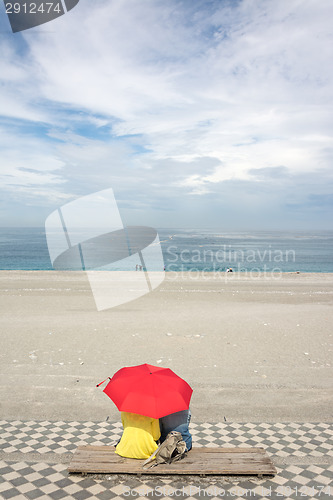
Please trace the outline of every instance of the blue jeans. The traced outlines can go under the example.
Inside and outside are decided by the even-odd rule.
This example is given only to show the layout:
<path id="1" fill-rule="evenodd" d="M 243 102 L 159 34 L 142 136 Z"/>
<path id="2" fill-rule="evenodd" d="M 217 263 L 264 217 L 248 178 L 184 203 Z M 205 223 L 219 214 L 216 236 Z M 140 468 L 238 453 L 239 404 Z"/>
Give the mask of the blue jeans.
<path id="1" fill-rule="evenodd" d="M 160 441 L 163 442 L 169 432 L 173 431 L 177 431 L 181 433 L 184 441 L 185 441 L 187 450 L 188 452 L 192 447 L 192 437 L 189 431 L 189 426 L 191 418 L 191 414 L 190 409 L 171 414 L 166 416 L 159 419 L 161 434 Z"/>

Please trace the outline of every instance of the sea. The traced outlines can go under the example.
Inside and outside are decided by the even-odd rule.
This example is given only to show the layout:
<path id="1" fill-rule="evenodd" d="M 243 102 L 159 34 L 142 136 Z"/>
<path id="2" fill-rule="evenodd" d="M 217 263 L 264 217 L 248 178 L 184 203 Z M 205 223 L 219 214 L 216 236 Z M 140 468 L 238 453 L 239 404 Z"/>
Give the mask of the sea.
<path id="1" fill-rule="evenodd" d="M 280 231 L 232 232 L 220 230 L 198 229 L 164 229 L 157 229 L 163 257 L 162 261 L 166 272 L 176 271 L 209 272 L 223 272 L 229 269 L 239 272 L 278 272 L 333 273 L 333 231 L 319 231 L 297 232 Z M 44 228 L 19 228 L 0 228 L 0 270 L 53 270 Z M 154 264 L 154 251 L 149 256 L 149 268 L 153 270 L 160 268 L 161 264 L 161 254 L 159 250 L 159 258 Z M 113 270 L 124 270 L 123 263 L 113 264 Z M 143 261 L 138 260 L 138 265 Z"/>

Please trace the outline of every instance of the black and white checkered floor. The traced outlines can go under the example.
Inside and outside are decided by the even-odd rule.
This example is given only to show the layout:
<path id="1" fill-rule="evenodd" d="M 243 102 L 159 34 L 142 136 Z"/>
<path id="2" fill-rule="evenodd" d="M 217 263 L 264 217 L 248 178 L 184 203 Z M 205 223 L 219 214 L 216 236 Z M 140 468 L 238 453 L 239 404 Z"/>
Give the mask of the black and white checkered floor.
<path id="1" fill-rule="evenodd" d="M 2 459 L 1 464 L 0 499 L 91 499 L 132 498 L 143 496 L 150 498 L 178 497 L 193 498 L 270 498 L 296 499 L 300 497 L 310 499 L 333 498 L 333 430 L 331 425 L 326 423 L 244 423 L 191 423 L 194 446 L 226 447 L 264 446 L 279 471 L 275 477 L 262 479 L 254 478 L 202 478 L 198 477 L 184 478 L 169 477 L 95 476 L 72 475 L 67 472 L 70 456 L 78 446 L 87 444 L 108 445 L 118 440 L 121 434 L 121 423 L 98 422 L 0 421 Z"/>

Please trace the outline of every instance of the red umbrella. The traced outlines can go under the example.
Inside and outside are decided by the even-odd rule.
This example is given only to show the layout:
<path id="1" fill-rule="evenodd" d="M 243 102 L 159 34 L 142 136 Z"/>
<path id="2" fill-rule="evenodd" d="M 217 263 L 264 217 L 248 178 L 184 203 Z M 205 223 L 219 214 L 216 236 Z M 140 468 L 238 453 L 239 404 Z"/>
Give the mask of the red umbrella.
<path id="1" fill-rule="evenodd" d="M 185 381 L 168 368 L 157 367 L 149 364 L 143 364 L 137 366 L 129 367 L 125 367 L 116 372 L 108 384 L 103 391 L 110 397 L 120 411 L 131 412 L 158 419 L 169 414 L 189 408 L 189 404 L 193 390 L 186 381 Z"/>

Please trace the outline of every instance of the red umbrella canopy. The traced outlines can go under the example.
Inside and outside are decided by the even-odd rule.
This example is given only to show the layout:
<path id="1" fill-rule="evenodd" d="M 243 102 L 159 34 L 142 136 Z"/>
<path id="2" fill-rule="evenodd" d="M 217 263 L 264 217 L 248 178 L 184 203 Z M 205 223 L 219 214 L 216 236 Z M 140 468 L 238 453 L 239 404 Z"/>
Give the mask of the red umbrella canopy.
<path id="1" fill-rule="evenodd" d="M 174 373 L 171 369 L 146 364 L 130 367 L 125 367 L 116 372 L 108 384 L 103 391 L 110 397 L 120 411 L 135 413 L 151 417 L 157 419 L 172 413 L 183 410 L 188 409 L 193 390 L 187 382 Z"/>

